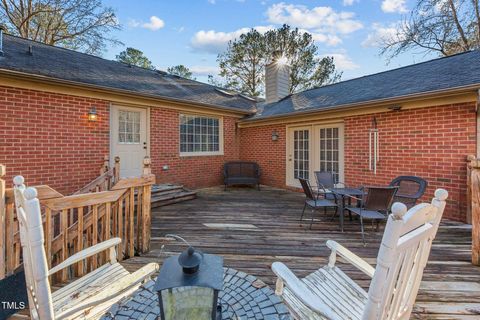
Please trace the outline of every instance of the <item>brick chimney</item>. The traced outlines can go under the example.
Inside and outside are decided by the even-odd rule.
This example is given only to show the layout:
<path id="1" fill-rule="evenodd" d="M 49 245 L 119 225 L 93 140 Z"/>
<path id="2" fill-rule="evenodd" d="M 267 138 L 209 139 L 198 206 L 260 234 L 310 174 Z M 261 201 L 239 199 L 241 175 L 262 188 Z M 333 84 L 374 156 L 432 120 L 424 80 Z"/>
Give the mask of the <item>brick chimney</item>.
<path id="1" fill-rule="evenodd" d="M 265 69 L 265 83 L 266 99 L 266 103 L 271 103 L 276 102 L 289 95 L 290 79 L 290 67 L 286 58 L 282 54 L 281 52 L 275 52 L 272 62 L 267 65 Z"/>

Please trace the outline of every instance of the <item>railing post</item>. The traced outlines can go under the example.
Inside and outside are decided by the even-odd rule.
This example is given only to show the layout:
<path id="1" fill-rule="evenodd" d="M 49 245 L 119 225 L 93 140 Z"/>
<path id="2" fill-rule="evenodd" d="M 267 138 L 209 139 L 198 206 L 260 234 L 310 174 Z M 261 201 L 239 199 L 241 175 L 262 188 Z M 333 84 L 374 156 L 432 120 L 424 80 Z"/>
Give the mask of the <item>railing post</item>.
<path id="1" fill-rule="evenodd" d="M 100 170 L 100 175 L 104 174 L 105 172 L 109 171 L 110 167 L 109 162 L 109 156 L 107 155 L 104 156 L 104 161 L 102 166 Z"/>
<path id="2" fill-rule="evenodd" d="M 150 249 L 151 227 L 151 185 L 143 185 L 142 200 L 142 238 L 141 253 L 147 253 Z M 143 161 L 143 175 L 151 175 L 151 160 L 147 155 Z"/>
<path id="3" fill-rule="evenodd" d="M 471 213 L 472 207 L 472 195 L 471 174 L 471 162 L 476 160 L 476 157 L 473 155 L 468 155 L 467 158 L 467 195 L 466 222 L 470 224 L 472 223 L 472 211 Z"/>
<path id="4" fill-rule="evenodd" d="M 471 212 L 472 234 L 472 264 L 476 265 L 480 265 L 480 160 L 476 159 L 470 159 L 469 163 L 470 171 L 471 200 Z"/>
<path id="5" fill-rule="evenodd" d="M 114 164 L 114 181 L 116 184 L 119 180 L 120 176 L 120 157 L 118 156 L 117 155 L 114 159 L 115 163 Z"/>
<path id="6" fill-rule="evenodd" d="M 0 164 L 0 279 L 4 279 L 6 270 L 5 259 L 5 234 L 6 236 L 5 229 L 5 206 L 6 198 L 5 194 L 6 188 L 5 181 L 3 178 L 6 174 L 6 167 Z"/>

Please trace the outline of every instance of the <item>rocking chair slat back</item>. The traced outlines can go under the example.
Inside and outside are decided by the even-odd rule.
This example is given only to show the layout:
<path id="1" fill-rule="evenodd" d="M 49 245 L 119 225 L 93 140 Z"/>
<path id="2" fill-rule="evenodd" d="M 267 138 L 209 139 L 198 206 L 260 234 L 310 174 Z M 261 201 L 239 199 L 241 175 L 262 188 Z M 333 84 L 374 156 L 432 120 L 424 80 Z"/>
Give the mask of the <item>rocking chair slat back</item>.
<path id="1" fill-rule="evenodd" d="M 50 286 L 48 278 L 48 267 L 46 255 L 44 249 L 44 237 L 40 205 L 35 188 L 25 188 L 24 182 L 22 177 L 16 177 L 14 182 L 16 186 L 14 190 L 17 214 L 19 220 L 20 236 L 21 244 L 23 252 L 24 266 L 28 297 L 32 319 L 54 319 L 54 314 Z M 26 213 L 28 211 L 28 220 Z"/>
<path id="2" fill-rule="evenodd" d="M 430 204 L 421 204 L 407 211 L 407 207 L 400 203 L 395 203 L 388 221 L 379 251 L 376 269 L 368 293 L 368 299 L 363 316 L 363 320 L 372 319 L 384 319 L 389 320 L 408 319 L 411 313 L 415 299 L 417 295 L 424 269 L 427 263 L 432 243 L 437 231 L 445 206 L 445 200 L 449 194 L 444 190 L 439 189 L 435 193 L 435 197 Z"/>

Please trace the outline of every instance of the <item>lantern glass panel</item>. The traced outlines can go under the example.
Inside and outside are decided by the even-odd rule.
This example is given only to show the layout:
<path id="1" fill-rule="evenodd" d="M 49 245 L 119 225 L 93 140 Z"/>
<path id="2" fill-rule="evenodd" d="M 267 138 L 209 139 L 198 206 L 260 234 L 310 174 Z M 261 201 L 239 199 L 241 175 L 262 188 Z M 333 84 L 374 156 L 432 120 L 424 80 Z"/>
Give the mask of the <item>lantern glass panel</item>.
<path id="1" fill-rule="evenodd" d="M 181 319 L 202 320 L 212 319 L 212 312 L 214 297 L 214 290 L 210 288 L 198 287 L 180 287 L 162 291 L 161 293 L 163 306 L 164 308 L 165 320 Z"/>

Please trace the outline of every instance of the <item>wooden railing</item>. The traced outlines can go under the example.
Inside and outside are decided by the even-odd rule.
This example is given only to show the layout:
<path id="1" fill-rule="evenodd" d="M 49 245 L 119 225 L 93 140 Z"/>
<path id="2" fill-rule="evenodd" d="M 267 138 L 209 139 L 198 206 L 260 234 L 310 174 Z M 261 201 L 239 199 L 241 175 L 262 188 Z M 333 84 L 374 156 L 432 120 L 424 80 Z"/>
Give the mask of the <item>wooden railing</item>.
<path id="1" fill-rule="evenodd" d="M 105 156 L 104 160 L 104 164 L 100 170 L 100 174 L 99 176 L 77 191 L 73 194 L 80 194 L 92 192 L 106 191 L 111 189 L 119 180 L 120 163 L 120 159 L 118 156 L 114 158 L 115 163 L 113 167 L 109 168 L 109 157 Z"/>
<path id="2" fill-rule="evenodd" d="M 480 160 L 474 156 L 471 155 L 467 157 L 467 222 L 472 223 L 472 264 L 480 266 Z"/>
<path id="3" fill-rule="evenodd" d="M 113 179 L 95 179 L 98 187 L 93 188 L 99 192 L 83 193 L 77 192 L 70 196 L 64 196 L 48 186 L 36 186 L 44 217 L 45 248 L 48 262 L 50 268 L 83 249 L 113 237 L 122 237 L 122 245 L 117 248 L 119 260 L 149 251 L 150 243 L 150 211 L 151 185 L 155 183 L 155 176 L 151 174 L 150 165 L 150 159 L 146 158 L 144 162 L 144 171 L 142 176 L 137 178 L 119 179 L 117 175 L 113 174 Z M 4 189 L 5 181 L 0 178 L 0 203 L 4 204 L 3 216 L 4 222 L 0 228 L 0 240 L 6 245 L 0 260 L 0 276 L 10 275 L 21 263 L 21 256 L 19 230 L 14 207 L 13 189 Z M 71 276 L 80 276 L 95 269 L 106 261 L 107 256 L 101 256 L 78 264 L 74 269 L 63 271 L 56 280 L 64 281 Z M 112 171 L 107 166 L 102 175 Z M 118 173 L 118 165 L 111 168 Z M 0 174 L 5 175 L 4 166 Z M 98 191 L 107 187 L 107 191 Z M 93 182 L 86 186 L 94 186 Z"/>

